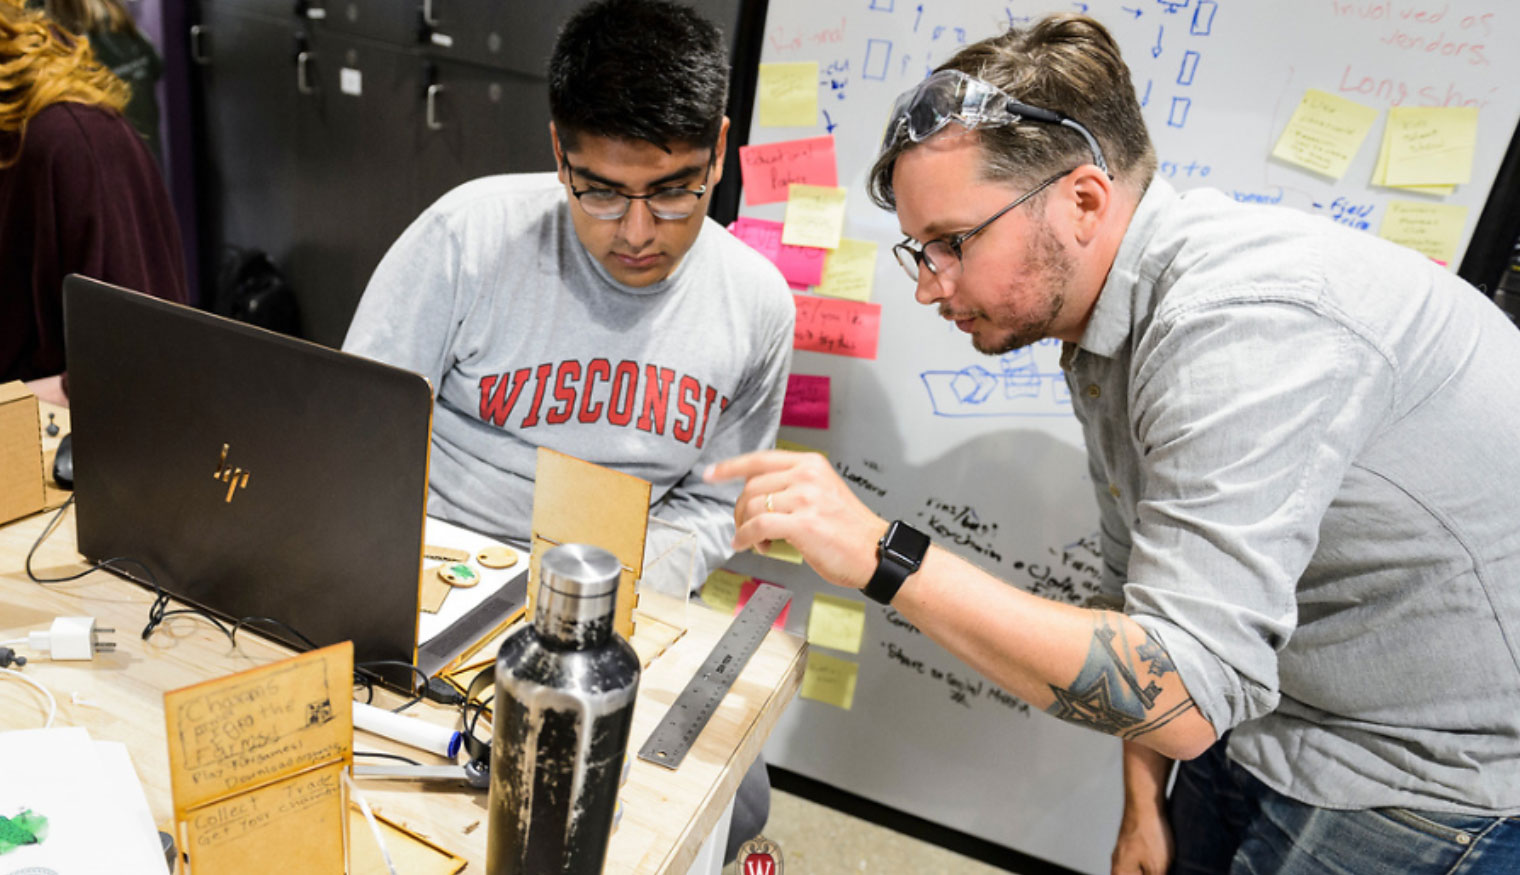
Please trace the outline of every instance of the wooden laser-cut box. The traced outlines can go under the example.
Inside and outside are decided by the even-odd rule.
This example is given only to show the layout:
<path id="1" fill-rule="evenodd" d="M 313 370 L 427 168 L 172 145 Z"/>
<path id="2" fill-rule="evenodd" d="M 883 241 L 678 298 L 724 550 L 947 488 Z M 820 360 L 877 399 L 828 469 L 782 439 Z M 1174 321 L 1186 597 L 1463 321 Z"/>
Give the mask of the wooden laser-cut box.
<path id="1" fill-rule="evenodd" d="M 45 504 L 43 457 L 40 440 L 38 403 L 36 398 L 19 380 L 0 385 L 0 524 L 41 511 Z"/>

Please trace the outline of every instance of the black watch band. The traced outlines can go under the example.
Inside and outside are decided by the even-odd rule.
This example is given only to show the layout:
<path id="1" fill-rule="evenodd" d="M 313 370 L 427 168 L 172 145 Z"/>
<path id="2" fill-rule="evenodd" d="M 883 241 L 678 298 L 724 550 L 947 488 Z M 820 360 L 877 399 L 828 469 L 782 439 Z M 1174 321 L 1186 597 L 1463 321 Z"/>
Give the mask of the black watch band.
<path id="1" fill-rule="evenodd" d="M 868 597 L 882 604 L 890 604 L 908 576 L 917 571 L 930 544 L 928 536 L 897 519 L 892 522 L 878 544 L 878 563 L 875 573 L 862 591 Z"/>

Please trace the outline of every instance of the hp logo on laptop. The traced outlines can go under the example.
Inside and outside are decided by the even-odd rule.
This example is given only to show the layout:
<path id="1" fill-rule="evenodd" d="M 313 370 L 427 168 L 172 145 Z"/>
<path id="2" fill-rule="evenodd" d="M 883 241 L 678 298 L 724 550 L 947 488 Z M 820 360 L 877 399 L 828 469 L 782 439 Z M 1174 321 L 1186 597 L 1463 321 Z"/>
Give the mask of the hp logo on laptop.
<path id="1" fill-rule="evenodd" d="M 225 502 L 231 503 L 234 493 L 239 487 L 247 487 L 251 473 L 239 467 L 228 467 L 227 460 L 230 448 L 229 444 L 224 443 L 221 448 L 219 463 L 212 478 L 228 485 Z"/>

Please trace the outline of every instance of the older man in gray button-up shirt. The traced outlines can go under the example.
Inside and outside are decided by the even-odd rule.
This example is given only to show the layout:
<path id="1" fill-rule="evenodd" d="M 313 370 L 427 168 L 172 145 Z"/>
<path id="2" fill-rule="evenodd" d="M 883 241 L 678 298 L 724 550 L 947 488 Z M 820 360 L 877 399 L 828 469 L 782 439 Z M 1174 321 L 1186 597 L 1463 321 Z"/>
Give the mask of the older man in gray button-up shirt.
<path id="1" fill-rule="evenodd" d="M 873 198 L 896 212 L 906 238 L 893 252 L 917 285 L 916 296 L 994 356 L 1049 337 L 1063 340 L 1072 400 L 1084 428 L 1102 519 L 1106 580 L 1124 613 L 1077 609 L 1033 597 L 869 510 L 816 454 L 759 453 L 718 464 L 709 477 L 747 479 L 736 506 L 736 548 L 785 537 L 824 578 L 890 604 L 927 635 L 1005 689 L 1060 718 L 1126 739 L 1126 811 L 1113 863 L 1114 873 L 1207 872 L 1515 875 L 1520 863 L 1520 501 L 1520 334 L 1484 296 L 1420 254 L 1295 211 L 1239 205 L 1214 192 L 1179 194 L 1159 178 L 1132 82 L 1111 36 L 1091 18 L 1065 14 L 968 46 L 896 102 L 869 184 Z M 1164 756 L 1184 759 L 1168 801 Z"/>
<path id="2" fill-rule="evenodd" d="M 1269 785 L 1306 803 L 1337 808 L 1407 807 L 1444 811 L 1505 810 L 1520 802 L 1520 456 L 1506 445 L 1520 438 L 1520 333 L 1477 291 L 1419 254 L 1290 210 L 1240 206 L 1214 191 L 1178 193 L 1158 178 L 1140 202 L 1083 337 L 1065 348 L 1064 363 L 1085 436 L 1100 508 L 1107 582 L 1123 589 L 1129 614 L 1164 643 L 1198 706 L 1217 728 L 1235 726 L 1229 754 Z"/>

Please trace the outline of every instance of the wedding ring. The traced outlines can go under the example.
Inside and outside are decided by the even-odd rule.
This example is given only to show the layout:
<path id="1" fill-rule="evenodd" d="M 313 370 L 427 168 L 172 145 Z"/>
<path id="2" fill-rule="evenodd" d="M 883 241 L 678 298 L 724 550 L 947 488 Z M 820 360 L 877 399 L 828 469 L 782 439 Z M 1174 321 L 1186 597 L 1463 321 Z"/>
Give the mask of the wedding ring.
<path id="1" fill-rule="evenodd" d="M 774 512 L 775 510 L 773 503 L 773 494 L 767 494 L 765 501 L 765 510 L 768 512 Z"/>

